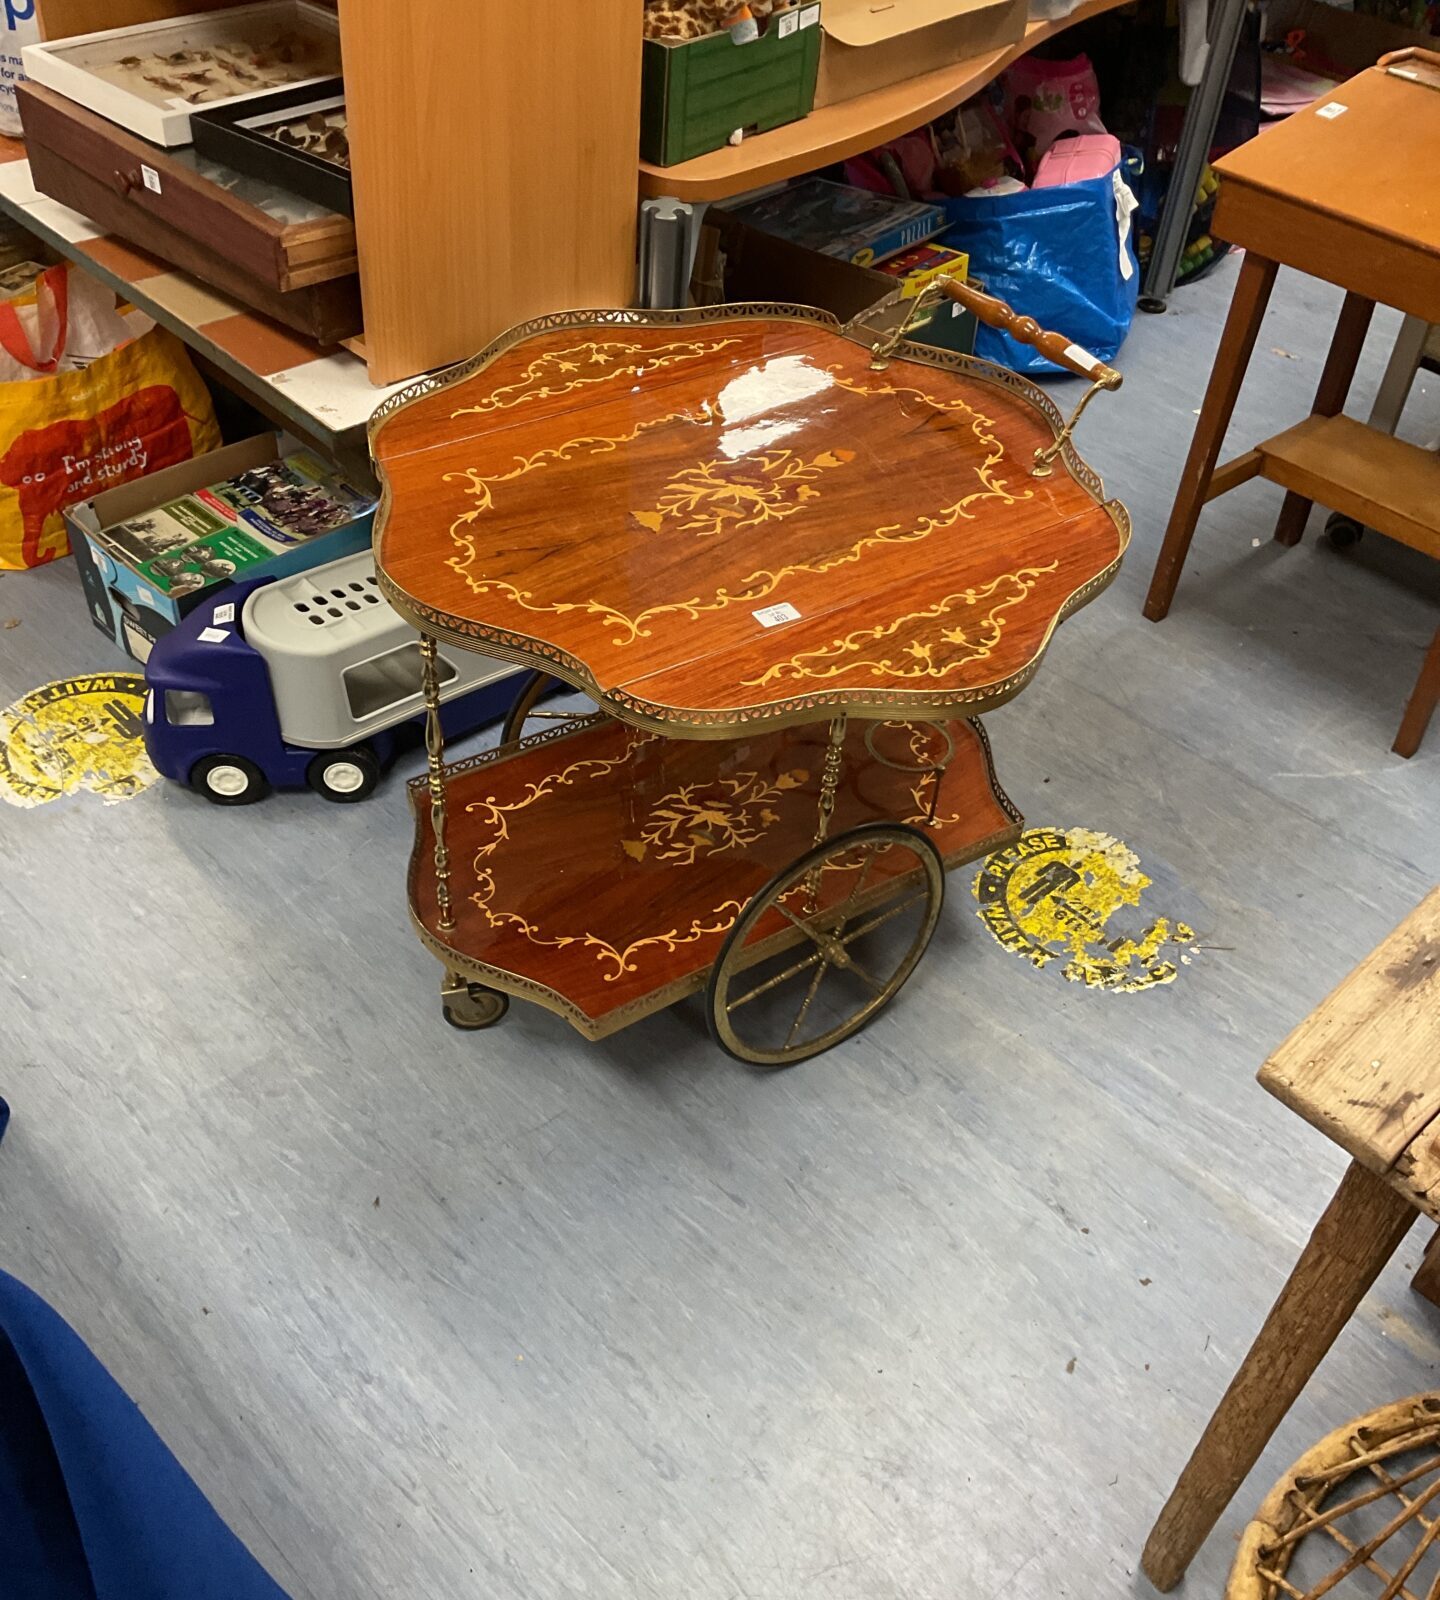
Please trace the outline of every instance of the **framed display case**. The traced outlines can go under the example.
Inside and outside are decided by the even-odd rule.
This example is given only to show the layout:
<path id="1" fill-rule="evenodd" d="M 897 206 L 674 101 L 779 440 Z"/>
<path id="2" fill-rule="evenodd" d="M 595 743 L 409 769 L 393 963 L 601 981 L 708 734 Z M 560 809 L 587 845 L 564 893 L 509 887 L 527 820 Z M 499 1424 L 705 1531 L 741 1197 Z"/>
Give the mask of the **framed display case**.
<path id="1" fill-rule="evenodd" d="M 342 79 L 336 78 L 306 87 L 283 89 L 245 104 L 199 109 L 190 120 L 196 151 L 239 172 L 289 190 L 335 212 L 353 216 L 347 116 Z"/>
<path id="2" fill-rule="evenodd" d="M 338 20 L 332 11 L 304 0 L 260 0 L 255 3 L 130 26 L 122 20 L 106 29 L 26 46 L 23 55 L 28 77 L 157 144 L 176 147 L 191 142 L 190 113 L 197 105 L 231 106 L 272 90 L 324 79 L 340 71 Z"/>

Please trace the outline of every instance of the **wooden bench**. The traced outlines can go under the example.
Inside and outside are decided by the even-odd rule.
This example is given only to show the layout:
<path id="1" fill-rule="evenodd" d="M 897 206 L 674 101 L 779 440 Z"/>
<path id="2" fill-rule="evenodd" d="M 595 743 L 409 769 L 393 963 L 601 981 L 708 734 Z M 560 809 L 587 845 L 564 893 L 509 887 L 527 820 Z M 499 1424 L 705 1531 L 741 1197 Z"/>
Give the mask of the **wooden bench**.
<path id="1" fill-rule="evenodd" d="M 1261 1084 L 1350 1153 L 1352 1162 L 1196 1447 L 1146 1542 L 1142 1569 L 1162 1592 L 1174 1587 L 1301 1390 L 1420 1213 L 1440 1221 L 1440 894 L 1438 887 L 1287 1039 L 1259 1071 Z M 1428 1294 L 1440 1277 L 1440 1256 L 1433 1245 L 1415 1285 Z"/>

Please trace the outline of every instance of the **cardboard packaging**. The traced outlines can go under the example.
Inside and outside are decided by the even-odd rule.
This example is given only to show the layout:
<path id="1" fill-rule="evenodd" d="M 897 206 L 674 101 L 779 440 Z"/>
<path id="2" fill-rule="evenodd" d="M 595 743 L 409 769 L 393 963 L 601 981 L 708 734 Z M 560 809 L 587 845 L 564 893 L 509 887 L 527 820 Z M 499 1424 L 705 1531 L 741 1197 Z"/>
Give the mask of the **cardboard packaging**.
<path id="1" fill-rule="evenodd" d="M 229 445 L 100 493 L 65 510 L 64 515 L 91 618 L 98 629 L 143 665 L 157 639 L 175 627 L 197 604 L 237 576 L 284 576 L 369 548 L 375 505 L 368 492 L 354 492 L 354 502 L 338 525 L 294 539 L 272 521 L 258 490 L 250 506 L 210 493 L 211 487 L 244 474 L 276 468 L 283 456 L 279 440 L 271 433 Z M 143 520 L 154 549 L 144 548 L 125 533 L 125 524 Z M 307 479 L 315 475 L 310 452 L 286 452 Z M 166 530 L 175 534 L 174 544 L 163 552 L 158 546 L 169 543 Z"/>
<path id="2" fill-rule="evenodd" d="M 1027 0 L 894 0 L 882 5 L 873 0 L 825 0 L 820 25 L 824 34 L 815 99 L 817 109 L 1013 44 L 1024 36 L 1028 15 Z"/>

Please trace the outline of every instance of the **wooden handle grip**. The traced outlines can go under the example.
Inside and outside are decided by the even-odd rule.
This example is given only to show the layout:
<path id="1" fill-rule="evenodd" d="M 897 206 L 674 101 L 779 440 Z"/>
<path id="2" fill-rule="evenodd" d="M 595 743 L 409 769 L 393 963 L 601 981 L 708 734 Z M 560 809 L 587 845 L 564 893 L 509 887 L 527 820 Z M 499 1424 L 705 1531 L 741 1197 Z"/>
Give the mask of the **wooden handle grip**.
<path id="1" fill-rule="evenodd" d="M 1018 315 L 1005 301 L 982 292 L 953 278 L 942 277 L 935 280 L 943 293 L 969 310 L 985 325 L 1003 331 L 1019 342 L 1032 346 L 1053 363 L 1079 376 L 1086 377 L 1108 390 L 1117 390 L 1123 382 L 1121 374 L 1060 334 L 1042 329 L 1033 318 Z"/>

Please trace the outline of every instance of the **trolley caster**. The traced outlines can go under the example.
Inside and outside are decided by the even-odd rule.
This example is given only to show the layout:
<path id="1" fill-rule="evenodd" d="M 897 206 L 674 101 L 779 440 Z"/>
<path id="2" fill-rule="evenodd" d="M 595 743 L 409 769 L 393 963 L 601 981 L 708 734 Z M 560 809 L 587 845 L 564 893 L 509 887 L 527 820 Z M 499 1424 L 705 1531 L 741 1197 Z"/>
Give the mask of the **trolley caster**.
<path id="1" fill-rule="evenodd" d="M 825 1051 L 862 1029 L 893 999 L 918 964 L 938 921 L 944 898 L 944 865 L 937 848 L 921 831 L 908 825 L 873 823 L 851 829 L 812 848 L 755 895 L 732 927 L 713 968 L 707 993 L 708 1022 L 713 1038 L 730 1056 L 753 1065 L 790 1066 Z"/>
<path id="2" fill-rule="evenodd" d="M 475 1031 L 492 1027 L 500 1022 L 508 1010 L 509 1000 L 507 995 L 478 983 L 450 976 L 442 986 L 442 1009 L 445 1020 L 450 1026 L 463 1031 Z"/>
<path id="3" fill-rule="evenodd" d="M 1351 548 L 1363 538 L 1364 526 L 1342 512 L 1332 512 L 1327 518 L 1324 531 L 1333 547 L 1337 549 Z"/>

